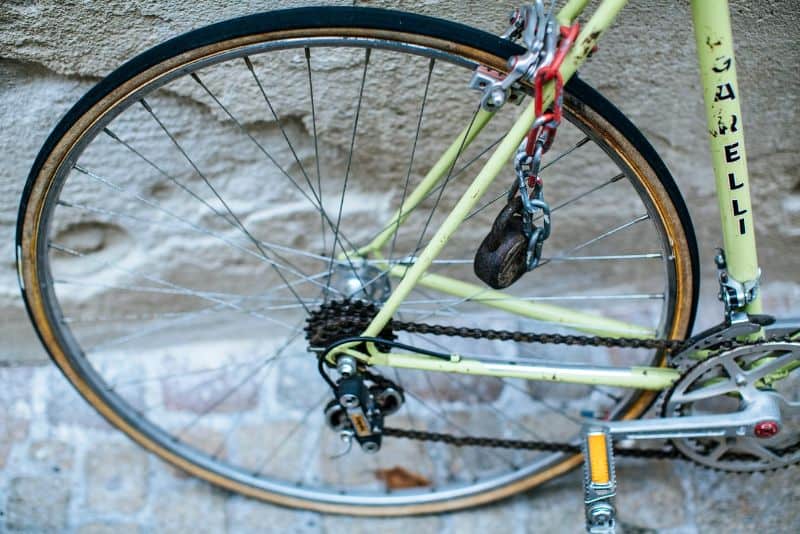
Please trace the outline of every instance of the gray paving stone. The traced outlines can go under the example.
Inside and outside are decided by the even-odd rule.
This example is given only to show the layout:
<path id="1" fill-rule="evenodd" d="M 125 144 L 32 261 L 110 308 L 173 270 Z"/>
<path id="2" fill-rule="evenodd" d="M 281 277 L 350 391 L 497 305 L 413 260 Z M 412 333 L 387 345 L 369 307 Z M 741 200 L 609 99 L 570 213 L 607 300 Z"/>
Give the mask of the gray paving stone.
<path id="1" fill-rule="evenodd" d="M 128 523 L 102 522 L 94 522 L 82 526 L 77 530 L 77 534 L 138 534 L 144 531 L 136 524 Z"/>
<path id="2" fill-rule="evenodd" d="M 83 399 L 61 373 L 54 371 L 49 374 L 47 382 L 49 395 L 47 405 L 47 413 L 48 421 L 53 425 L 69 424 L 87 428 L 111 431 L 112 427 Z"/>
<path id="3" fill-rule="evenodd" d="M 214 373 L 212 377 L 201 374 L 188 374 L 180 378 L 162 382 L 162 393 L 165 408 L 175 411 L 186 411 L 198 414 L 213 413 L 233 413 L 250 410 L 257 406 L 259 392 L 257 380 L 246 380 L 247 375 L 253 371 L 253 366 L 229 370 L 222 369 Z"/>
<path id="4" fill-rule="evenodd" d="M 524 529 L 526 533 L 577 533 L 585 531 L 583 512 L 584 507 L 582 489 L 582 475 L 574 472 L 566 476 L 553 481 L 524 495 L 526 515 L 524 519 Z"/>
<path id="5" fill-rule="evenodd" d="M 310 534 L 322 532 L 322 517 L 318 514 L 285 508 L 240 497 L 234 496 L 228 500 L 226 509 L 227 517 L 227 527 L 229 532 L 240 534 L 254 534 L 270 531 L 291 534 Z"/>
<path id="6" fill-rule="evenodd" d="M 630 527 L 657 529 L 674 528 L 684 525 L 687 519 L 685 511 L 687 504 L 680 478 L 676 474 L 674 465 L 667 462 L 624 462 L 617 467 L 618 487 L 617 507 L 619 520 Z"/>
<path id="7" fill-rule="evenodd" d="M 0 405 L 9 405 L 19 400 L 28 402 L 30 399 L 31 381 L 34 373 L 34 367 L 18 366 L 20 367 L 0 367 L 0 383 L 4 384 L 0 391 Z"/>
<path id="8" fill-rule="evenodd" d="M 324 517 L 323 522 L 325 534 L 336 534 L 345 532 L 349 534 L 374 534 L 378 531 L 382 534 L 437 534 L 443 529 L 443 516 L 418 516 L 398 518 L 358 518 L 330 515 Z"/>
<path id="9" fill-rule="evenodd" d="M 18 477 L 10 481 L 6 505 L 6 529 L 10 532 L 54 532 L 63 529 L 67 523 L 70 490 L 69 483 L 64 477 Z"/>
<path id="10" fill-rule="evenodd" d="M 29 428 L 30 416 L 30 399 L 31 379 L 33 375 L 33 369 L 24 367 L 13 367 L 11 368 L 0 368 L 0 407 L 0 469 L 5 466 L 9 455 L 14 445 L 27 437 Z"/>
<path id="11" fill-rule="evenodd" d="M 800 532 L 800 509 L 797 505 L 800 500 L 800 487 L 797 483 L 797 468 L 781 470 L 775 472 L 751 474 L 735 474 L 725 473 L 687 466 L 686 471 L 691 484 L 695 511 L 695 521 L 699 532 L 751 533 L 755 531 L 774 533 L 793 533 Z"/>
<path id="12" fill-rule="evenodd" d="M 306 377 L 312 376 L 316 371 L 316 362 L 312 359 L 301 359 L 291 358 L 280 361 L 274 368 L 274 373 L 278 376 L 277 396 L 283 406 L 289 408 L 306 410 L 313 407 L 325 390 L 320 388 L 318 384 L 308 384 Z"/>
<path id="13" fill-rule="evenodd" d="M 233 437 L 236 451 L 234 458 L 236 464 L 254 471 L 261 471 L 270 475 L 290 479 L 297 479 L 306 469 L 309 459 L 305 455 L 302 448 L 302 434 L 298 431 L 296 421 L 286 422 L 275 421 L 271 423 L 252 425 L 244 425 L 235 432 Z"/>
<path id="14" fill-rule="evenodd" d="M 150 524 L 153 531 L 166 534 L 191 532 L 196 533 L 216 533 L 225 531 L 225 500 L 228 495 L 205 484 L 194 481 L 190 481 L 174 491 L 161 495 L 155 502 L 151 512 Z"/>
<path id="15" fill-rule="evenodd" d="M 500 503 L 482 507 L 474 510 L 468 510 L 456 512 L 452 514 L 451 523 L 452 532 L 459 534 L 463 533 L 476 532 L 486 533 L 493 532 L 511 532 L 515 530 L 515 523 L 519 522 L 515 509 L 515 501 L 508 500 Z"/>
<path id="16" fill-rule="evenodd" d="M 139 511 L 145 503 L 147 490 L 147 473 L 148 467 L 146 453 L 130 444 L 119 442 L 107 442 L 96 445 L 86 453 L 85 462 L 86 490 L 86 503 L 89 509 L 105 513 L 113 512 L 128 513 Z"/>
<path id="17" fill-rule="evenodd" d="M 12 406 L 8 406 L 0 405 L 0 468 L 5 467 L 9 455 L 14 445 L 27 437 L 29 428 L 29 418 L 21 414 Z"/>
<path id="18" fill-rule="evenodd" d="M 74 447 L 71 445 L 62 441 L 49 439 L 51 440 L 47 440 L 35 441 L 30 445 L 28 453 L 30 460 L 55 472 L 61 472 L 70 470 L 73 466 L 74 454 Z"/>

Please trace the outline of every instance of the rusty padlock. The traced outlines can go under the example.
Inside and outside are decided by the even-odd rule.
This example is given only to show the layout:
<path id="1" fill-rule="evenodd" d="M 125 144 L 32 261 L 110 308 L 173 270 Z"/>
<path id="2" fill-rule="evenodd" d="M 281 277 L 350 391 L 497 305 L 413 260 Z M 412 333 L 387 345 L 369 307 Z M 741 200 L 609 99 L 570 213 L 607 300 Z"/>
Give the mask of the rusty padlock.
<path id="1" fill-rule="evenodd" d="M 500 289 L 507 288 L 520 278 L 527 270 L 527 255 L 529 242 L 523 231 L 522 210 L 523 212 L 522 199 L 515 195 L 501 211 L 495 220 L 490 231 L 479 246 L 474 259 L 474 272 L 481 280 L 494 289 Z"/>

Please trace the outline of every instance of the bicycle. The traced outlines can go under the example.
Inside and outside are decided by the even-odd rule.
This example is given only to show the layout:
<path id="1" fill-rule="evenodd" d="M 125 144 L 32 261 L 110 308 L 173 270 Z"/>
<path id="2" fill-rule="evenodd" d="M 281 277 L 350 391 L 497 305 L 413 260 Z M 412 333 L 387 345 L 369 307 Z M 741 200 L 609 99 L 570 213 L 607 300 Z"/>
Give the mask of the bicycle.
<path id="1" fill-rule="evenodd" d="M 61 120 L 34 163 L 20 206 L 17 243 L 20 282 L 31 319 L 50 356 L 89 403 L 136 442 L 178 467 L 225 488 L 277 503 L 328 512 L 374 515 L 425 513 L 476 506 L 532 487 L 580 465 L 587 422 L 604 437 L 673 438 L 674 448 L 616 453 L 689 458 L 704 465 L 733 470 L 772 469 L 797 462 L 795 322 L 762 316 L 744 144 L 726 2 L 692 2 L 717 182 L 722 205 L 724 253 L 717 258 L 726 315 L 720 326 L 691 337 L 699 280 L 699 262 L 692 223 L 678 189 L 658 155 L 628 119 L 574 74 L 625 2 L 605 0 L 584 26 L 574 26 L 588 1 L 570 0 L 556 16 L 539 3 L 516 13 L 504 39 L 444 20 L 367 8 L 308 8 L 253 15 L 190 32 L 139 55 L 99 83 Z M 659 400 L 662 418 L 630 424 Z M 373 456 L 336 450 L 340 437 Z M 464 182 L 479 162 L 484 167 L 468 187 Z M 613 491 L 592 502 L 605 505 Z M 149 358 L 130 358 L 131 349 Z"/>

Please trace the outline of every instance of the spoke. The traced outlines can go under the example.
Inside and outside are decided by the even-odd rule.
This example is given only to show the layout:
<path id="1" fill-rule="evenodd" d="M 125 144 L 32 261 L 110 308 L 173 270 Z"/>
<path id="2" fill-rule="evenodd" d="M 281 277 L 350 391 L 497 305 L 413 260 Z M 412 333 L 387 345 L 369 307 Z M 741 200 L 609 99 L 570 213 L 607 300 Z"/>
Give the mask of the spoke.
<path id="1" fill-rule="evenodd" d="M 280 265 L 270 260 L 266 260 L 260 255 L 231 242 L 225 237 L 203 227 L 198 226 L 185 219 L 177 217 L 179 221 L 187 226 L 166 225 L 158 221 L 123 212 L 90 206 L 69 201 L 59 200 L 58 205 L 87 212 L 107 215 L 115 217 L 123 218 L 150 225 L 163 229 L 171 229 L 177 231 L 191 230 L 195 232 L 207 235 L 221 240 L 232 247 L 249 254 L 268 264 L 274 264 L 291 272 L 286 266 Z M 329 257 L 263 240 L 259 242 L 266 248 L 318 260 L 326 264 L 330 261 Z M 152 207 L 157 207 L 155 202 Z"/>
<path id="2" fill-rule="evenodd" d="M 278 126 L 287 145 L 305 179 L 305 181 L 317 203 L 322 225 L 323 238 L 325 233 L 325 221 L 329 219 L 323 205 L 321 193 L 321 179 L 319 165 L 319 161 L 318 144 L 316 130 L 316 121 L 313 100 L 313 91 L 312 94 L 312 112 L 314 124 L 314 135 L 315 151 L 317 170 L 317 181 L 319 190 L 315 190 L 313 186 L 310 178 L 286 132 L 284 126 L 267 95 L 266 91 L 261 82 L 249 57 L 245 55 L 244 60 L 246 65 L 258 87 L 261 94 L 270 112 Z M 356 248 L 353 244 L 342 235 L 350 248 Z M 346 247 L 339 242 L 340 247 L 346 251 Z M 309 83 L 311 80 L 310 66 L 309 68 Z M 307 47 L 306 52 L 310 54 Z M 206 91 L 210 94 L 206 87 Z"/>
<path id="3" fill-rule="evenodd" d="M 315 190 L 307 173 L 284 127 L 283 123 L 276 112 L 261 82 L 249 57 L 244 55 L 244 61 L 254 80 L 270 112 L 279 128 L 284 139 L 295 161 L 304 177 L 307 184 L 312 194 L 318 202 L 320 211 L 324 212 L 320 197 L 316 190 Z M 208 94 L 222 107 L 218 100 L 204 84 L 199 78 L 197 74 L 193 73 L 192 75 L 196 82 L 201 85 Z"/>
<path id="4" fill-rule="evenodd" d="M 470 166 L 480 159 L 487 153 L 502 141 L 505 136 L 501 136 L 488 146 L 481 151 L 478 155 L 474 157 L 462 166 L 458 171 L 454 172 L 451 178 L 451 183 L 464 173 Z M 394 220 L 388 223 L 370 236 L 367 242 L 371 242 L 379 235 L 396 224 Z M 435 194 L 442 189 L 443 184 L 439 184 L 424 196 L 418 205 L 420 204 Z M 380 261 L 384 262 L 387 260 L 382 260 Z"/>
<path id="5" fill-rule="evenodd" d="M 331 251 L 331 259 L 328 272 L 330 278 L 333 272 L 334 260 L 336 253 L 336 246 L 339 241 L 339 235 L 345 197 L 352 164 L 354 149 L 364 92 L 367 73 L 371 52 L 371 48 L 365 48 L 365 59 L 362 74 L 352 132 L 349 151 L 343 185 L 339 203 L 337 219 L 334 230 L 334 241 Z M 363 281 L 354 268 L 353 272 L 358 279 L 359 283 L 363 284 Z M 324 297 L 327 301 L 327 292 Z M 343 252 L 347 250 L 342 246 Z"/>
<path id="6" fill-rule="evenodd" d="M 428 404 L 417 395 L 408 390 L 404 392 L 407 394 L 423 407 L 443 420 L 446 424 L 460 432 L 464 433 L 464 435 L 470 435 L 471 433 L 462 426 L 457 424 L 448 417 L 444 411 L 440 411 Z M 510 467 L 514 469 L 518 468 L 513 460 L 502 454 L 497 450 L 491 447 L 488 452 L 505 463 Z M 425 373 L 426 379 L 430 380 L 428 373 Z M 471 472 L 475 475 L 474 471 Z"/>
<path id="7" fill-rule="evenodd" d="M 298 327 L 296 332 L 276 351 L 274 355 L 261 362 L 258 366 L 243 379 L 214 401 L 203 409 L 200 413 L 178 431 L 176 435 L 182 434 L 192 427 L 209 413 L 218 407 L 240 389 L 248 382 L 255 378 L 261 371 L 267 369 L 267 373 L 274 367 L 274 363 L 281 357 L 283 353 L 299 336 L 303 332 Z M 254 392 L 258 391 L 257 387 Z M 263 382 L 263 378 L 259 383 Z"/>
<path id="8" fill-rule="evenodd" d="M 310 197 L 307 193 L 288 172 L 275 158 L 244 126 L 229 110 L 204 84 L 196 73 L 192 73 L 192 77 L 205 91 L 215 102 L 238 128 L 241 132 L 251 140 L 262 154 L 267 158 L 304 198 L 310 202 L 313 207 L 317 210 L 321 209 L 320 205 L 317 203 L 318 199 Z M 311 187 L 312 193 L 315 191 Z"/>
<path id="9" fill-rule="evenodd" d="M 182 315 L 140 330 L 136 332 L 116 337 L 87 348 L 86 351 L 95 351 L 99 349 L 117 345 L 169 328 L 173 327 L 186 322 L 191 319 L 203 316 L 220 311 L 225 306 L 222 304 L 217 304 L 216 306 L 212 306 Z M 291 329 L 292 327 L 287 324 L 268 317 L 260 316 L 255 312 L 262 311 L 258 308 L 254 310 L 246 309 L 241 310 L 260 319 L 265 319 L 285 328 Z M 244 296 L 235 302 L 236 304 L 249 299 L 259 298 L 261 296 Z M 264 293 L 267 294 L 283 288 L 279 287 Z"/>
<path id="10" fill-rule="evenodd" d="M 246 313 L 255 317 L 275 323 L 285 327 L 289 326 L 284 323 L 266 316 L 261 315 L 242 308 L 235 302 L 231 302 L 207 295 L 185 287 L 133 269 L 129 269 L 125 268 L 105 262 L 95 261 L 94 263 L 102 267 L 118 270 L 134 276 L 138 276 L 155 283 L 163 285 L 181 291 L 181 295 L 192 296 L 213 302 L 219 305 L 231 308 L 238 311 Z M 78 257 L 88 257 L 84 253 L 50 242 L 49 247 L 64 253 Z"/>
<path id="11" fill-rule="evenodd" d="M 540 173 L 544 171 L 559 161 L 572 153 L 579 148 L 583 146 L 589 142 L 590 138 L 587 136 L 568 149 L 560 153 L 554 158 L 540 168 Z"/>
<path id="12" fill-rule="evenodd" d="M 320 159 L 319 154 L 317 128 L 317 124 L 313 86 L 311 67 L 311 55 L 309 47 L 304 47 L 308 78 L 310 104 L 311 104 L 312 123 L 314 142 L 315 162 L 316 168 L 317 190 L 320 201 L 320 208 L 322 208 L 322 202 L 323 194 L 321 182 Z M 324 215 L 321 212 L 322 250 L 327 250 Z"/>
<path id="13" fill-rule="evenodd" d="M 545 259 L 550 262 L 575 262 L 598 261 L 618 261 L 635 260 L 658 259 L 663 259 L 663 253 L 643 253 L 641 254 L 600 255 L 596 256 L 561 256 L 546 258 Z"/>
<path id="14" fill-rule="evenodd" d="M 562 409 L 555 407 L 544 401 L 541 397 L 537 396 L 526 388 L 521 387 L 507 378 L 500 378 L 505 384 L 536 402 L 542 405 L 549 410 L 561 416 L 578 425 L 582 424 L 581 420 L 568 414 Z M 423 338 L 448 354 L 453 349 L 428 338 Z M 531 359 L 525 360 L 516 360 L 522 363 L 529 363 Z M 539 360 L 545 363 L 551 363 L 544 360 Z M 420 337 L 418 334 L 414 334 Z"/>
<path id="15" fill-rule="evenodd" d="M 576 262 L 595 261 L 619 261 L 632 260 L 659 259 L 663 258 L 663 254 L 659 253 L 642 253 L 640 254 L 599 255 L 595 256 L 567 256 L 544 258 L 549 261 L 558 262 L 568 262 L 572 261 Z M 474 258 L 466 258 L 462 259 L 437 259 L 432 261 L 431 264 L 450 265 L 470 265 L 474 263 Z M 368 260 L 367 263 L 372 264 L 384 264 L 387 260 Z M 413 262 L 409 262 L 405 257 L 393 263 L 395 264 L 404 263 L 413 264 Z"/>
<path id="16" fill-rule="evenodd" d="M 481 402 L 480 406 L 486 407 L 498 415 L 502 419 L 512 425 L 520 429 L 525 433 L 537 439 L 542 439 L 537 433 L 518 421 L 507 416 L 491 402 Z M 425 337 L 419 334 L 411 334 L 415 337 L 431 344 L 443 351 L 447 353 L 451 352 L 452 348 L 434 340 Z M 450 380 L 458 383 L 463 390 L 468 390 L 471 386 L 465 382 L 463 378 L 458 373 L 445 373 Z M 497 380 L 504 381 L 503 377 Z M 426 377 L 430 374 L 427 372 Z"/>
<path id="17" fill-rule="evenodd" d="M 590 140 L 587 136 L 574 146 L 558 155 L 551 161 L 545 165 L 540 170 L 540 174 L 549 167 L 570 154 L 577 149 L 584 145 Z M 476 209 L 465 218 L 466 221 L 503 198 L 507 198 L 507 197 L 511 189 L 507 189 L 500 194 Z M 551 209 L 551 212 L 556 210 L 564 206 L 556 206 Z M 592 191 L 585 193 L 588 194 Z M 620 175 L 621 178 L 624 175 Z"/>
<path id="18" fill-rule="evenodd" d="M 322 221 L 327 221 L 328 225 L 332 227 L 332 223 L 325 210 L 320 196 L 314 188 L 309 177 L 296 152 L 280 119 L 270 101 L 249 57 L 245 56 L 244 60 L 254 79 L 293 156 L 303 175 L 310 191 L 313 196 L 313 201 L 304 191 L 274 159 L 252 135 L 244 127 L 241 123 L 203 82 L 196 73 L 191 73 L 192 77 L 247 137 L 253 141 L 256 145 L 292 182 L 295 186 L 319 212 Z M 352 271 L 356 274 L 356 270 L 347 254 L 347 249 L 341 242 L 338 231 L 335 238 L 343 250 Z M 342 233 L 340 238 L 345 240 L 350 248 L 356 248 Z"/>
<path id="19" fill-rule="evenodd" d="M 259 241 L 249 232 L 240 219 L 235 214 L 230 207 L 217 190 L 172 134 L 154 112 L 148 103 L 143 98 L 140 103 L 150 115 L 154 119 L 176 148 L 183 156 L 195 172 L 212 192 L 235 222 L 240 231 L 253 243 L 265 259 L 270 259 Z M 274 265 L 272 265 L 273 270 L 285 283 L 289 283 L 282 272 Z M 308 312 L 310 311 L 302 302 L 302 300 L 298 294 L 294 293 L 296 298 Z M 276 254 L 278 258 L 287 263 L 285 259 Z M 290 291 L 294 291 L 290 285 Z"/>
<path id="20" fill-rule="evenodd" d="M 425 299 L 432 301 L 434 303 L 439 305 L 439 310 L 441 314 L 445 315 L 458 316 L 462 315 L 459 311 L 455 309 L 447 303 L 442 301 L 442 299 L 438 299 L 431 296 L 431 294 L 425 291 L 420 288 L 415 288 L 417 292 L 421 294 Z M 405 300 L 401 304 L 401 308 L 409 301 Z M 422 310 L 420 310 L 416 313 L 427 313 Z M 413 311 L 408 309 L 405 311 Z M 444 311 L 447 310 L 447 313 Z"/>
<path id="21" fill-rule="evenodd" d="M 191 387 L 184 391 L 184 394 L 191 394 L 208 386 L 219 379 L 215 376 L 211 376 L 191 386 Z M 145 406 L 138 412 L 143 415 L 150 413 L 165 406 L 167 401 L 162 394 L 162 398 L 156 402 Z M 256 370 L 265 364 L 261 357 L 254 361 L 257 361 Z"/>
<path id="22" fill-rule="evenodd" d="M 312 413 L 320 407 L 326 399 L 330 397 L 330 393 L 326 390 L 324 394 L 305 411 L 302 417 L 289 431 L 281 442 L 267 453 L 264 459 L 252 473 L 256 476 L 262 475 L 264 468 L 267 468 L 277 455 L 289 441 L 307 422 Z"/>
<path id="23" fill-rule="evenodd" d="M 502 378 L 503 382 L 518 392 L 540 404 L 552 412 L 563 417 L 578 426 L 582 426 L 583 422 L 580 418 L 569 414 L 564 410 L 549 403 L 539 396 L 535 394 L 526 388 L 523 388 L 506 378 Z"/>
<path id="24" fill-rule="evenodd" d="M 423 406 L 428 408 L 440 418 L 445 420 L 448 423 L 450 423 L 449 419 L 445 416 L 442 415 L 445 411 L 440 400 L 441 396 L 438 390 L 435 386 L 428 372 L 424 372 L 424 376 L 430 390 L 434 394 L 434 398 L 438 409 L 438 411 L 434 411 L 424 403 Z M 477 474 L 470 465 L 464 465 L 464 467 L 468 472 L 470 478 L 475 479 L 479 478 Z M 411 396 L 419 402 L 423 401 L 412 394 Z M 468 435 L 470 433 L 463 430 L 459 430 L 464 434 Z"/>
<path id="25" fill-rule="evenodd" d="M 104 128 L 104 132 L 115 141 L 121 144 L 137 156 L 154 169 L 161 175 L 173 183 L 181 189 L 200 202 L 219 217 L 226 221 L 230 225 L 235 226 L 235 222 L 231 221 L 225 213 L 221 212 L 209 203 L 193 190 L 164 170 L 158 165 L 148 158 L 126 141 L 121 138 L 108 128 Z"/>
<path id="26" fill-rule="evenodd" d="M 109 289 L 125 291 L 173 295 L 189 295 L 185 289 L 174 289 L 166 287 L 109 284 L 100 282 L 88 282 L 76 280 L 56 278 L 52 283 L 84 287 Z M 266 294 L 274 292 L 276 287 L 267 292 L 257 295 L 245 295 L 232 293 L 192 290 L 191 296 L 196 296 L 209 300 L 216 298 L 223 302 L 223 297 L 234 297 L 234 302 L 241 302 L 254 300 L 263 301 Z M 159 317 L 191 313 L 199 310 L 185 310 L 180 312 L 167 312 L 159 314 L 145 314 L 121 316 L 113 316 L 105 315 L 92 320 L 104 321 L 113 320 L 145 320 L 149 317 Z M 295 303 L 295 299 L 280 298 L 275 300 L 292 303 L 291 304 L 266 307 L 258 309 L 262 310 L 296 308 L 301 305 Z M 321 302 L 317 300 L 306 300 L 307 304 L 317 305 Z M 65 249 L 56 243 L 55 249 Z M 73 252 L 67 249 L 62 251 L 69 254 Z M 297 281 L 296 286 L 305 281 Z M 282 285 L 277 287 L 282 289 L 286 286 Z"/>
<path id="27" fill-rule="evenodd" d="M 435 202 L 429 213 L 426 221 L 415 248 L 411 254 L 416 254 L 421 248 L 426 234 L 433 217 L 441 201 L 444 192 L 452 177 L 454 168 L 460 156 L 466 145 L 470 130 L 471 131 L 478 113 L 481 110 L 479 105 L 473 113 L 465 134 L 461 142 L 458 150 L 439 191 Z M 404 279 L 408 271 L 408 269 L 403 275 L 402 279 Z"/>
<path id="28" fill-rule="evenodd" d="M 254 376 L 267 365 L 276 360 L 284 357 L 283 355 L 268 357 L 266 359 L 258 358 L 252 361 L 257 362 L 254 370 L 250 372 L 248 376 L 252 378 Z M 217 376 L 212 376 L 204 380 L 193 385 L 183 393 L 188 395 L 199 389 L 201 389 L 218 380 Z M 149 413 L 157 409 L 164 407 L 167 401 L 163 397 L 158 402 L 144 407 L 140 413 L 145 414 Z M 302 331 L 299 327 L 295 326 L 292 335 L 296 337 L 302 333 Z M 177 433 L 183 432 L 185 430 L 182 430 Z"/>
<path id="29" fill-rule="evenodd" d="M 108 385 L 109 391 L 115 391 L 121 388 L 156 382 L 163 382 L 183 378 L 189 376 L 195 376 L 203 374 L 212 373 L 249 366 L 262 361 L 262 357 L 256 358 L 211 368 L 198 369 L 184 372 L 167 374 L 146 378 L 142 378 L 118 382 L 114 382 Z M 299 354 L 294 356 L 286 356 L 282 359 L 307 359 L 307 355 Z"/>
<path id="30" fill-rule="evenodd" d="M 624 173 L 620 173 L 610 179 L 575 196 L 552 207 L 551 212 L 557 211 L 574 203 L 618 181 L 625 177 Z M 541 218 L 541 213 L 535 218 L 537 219 Z"/>
<path id="31" fill-rule="evenodd" d="M 274 254 L 289 266 L 278 263 L 262 254 L 259 254 L 240 245 L 221 235 L 195 224 L 165 208 L 159 204 L 114 183 L 99 175 L 78 165 L 74 165 L 73 168 L 83 174 L 130 198 L 134 199 L 151 207 L 186 225 L 195 231 L 218 239 L 232 247 L 254 257 L 267 264 L 277 271 L 283 269 L 307 281 L 312 281 L 309 277 L 294 267 L 292 263 L 285 260 L 282 256 Z M 292 287 L 282 274 L 281 278 L 287 286 Z M 317 282 L 311 282 L 322 287 L 327 287 Z M 296 299 L 300 301 L 299 295 L 295 294 Z"/>
<path id="32" fill-rule="evenodd" d="M 159 324 L 156 324 L 133 333 L 115 337 L 90 347 L 86 350 L 93 351 L 99 349 L 121 344 L 172 327 L 186 322 L 191 319 L 214 313 L 221 310 L 224 306 L 222 303 L 217 305 L 198 310 L 173 319 L 169 319 Z M 285 328 L 291 329 L 291 325 L 269 318 L 269 321 L 277 324 Z M 247 310 L 247 314 L 256 316 L 254 311 L 252 310 Z M 263 317 L 257 316 L 260 320 Z"/>
<path id="33" fill-rule="evenodd" d="M 403 190 L 400 202 L 400 206 L 396 220 L 395 228 L 388 257 L 390 262 L 392 261 L 394 254 L 400 223 L 403 217 L 402 208 L 406 199 L 412 170 L 423 119 L 424 112 L 435 62 L 435 58 L 431 58 L 429 62 L 428 70 L 422 99 L 420 107 L 415 135 L 413 140 L 411 153 Z"/>
<path id="34" fill-rule="evenodd" d="M 219 379 L 215 376 L 212 376 L 204 380 L 193 385 L 187 390 L 184 393 L 188 395 L 213 383 Z M 271 357 L 266 357 L 265 359 L 259 358 L 252 360 L 256 363 L 255 368 L 248 376 L 253 376 L 258 373 L 258 371 L 275 359 L 275 355 Z M 140 413 L 145 414 L 161 408 L 165 406 L 166 401 L 162 396 L 162 399 L 155 403 L 144 407 Z M 295 325 L 293 328 L 293 336 L 299 335 L 302 331 Z"/>
<path id="35" fill-rule="evenodd" d="M 576 251 L 580 250 L 631 227 L 645 220 L 649 219 L 649 214 L 644 214 L 633 219 L 606 232 L 581 244 L 574 247 L 563 253 L 555 255 L 558 257 L 568 256 Z M 542 261 L 539 266 L 539 269 L 546 264 L 553 262 L 549 261 Z"/>

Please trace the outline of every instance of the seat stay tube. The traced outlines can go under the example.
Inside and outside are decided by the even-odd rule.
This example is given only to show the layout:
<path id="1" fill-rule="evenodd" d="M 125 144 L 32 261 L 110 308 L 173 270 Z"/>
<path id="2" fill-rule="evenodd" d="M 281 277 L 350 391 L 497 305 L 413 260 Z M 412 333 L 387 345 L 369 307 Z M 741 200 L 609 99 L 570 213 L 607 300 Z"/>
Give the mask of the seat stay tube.
<path id="1" fill-rule="evenodd" d="M 751 201 L 743 125 L 733 46 L 728 0 L 692 0 L 692 12 L 698 59 L 701 75 L 712 161 L 715 176 L 727 269 L 730 276 L 741 283 L 757 280 L 759 275 L 754 224 Z M 756 293 L 756 298 L 743 309 L 749 313 L 761 313 L 761 299 Z"/>
<path id="2" fill-rule="evenodd" d="M 371 242 L 357 250 L 355 254 L 362 256 L 377 252 L 392 238 L 397 229 L 426 197 L 442 180 L 449 171 L 451 172 L 457 158 L 471 143 L 493 116 L 493 113 L 479 109 L 471 122 L 456 138 L 415 189 L 411 191 L 398 210 L 390 217 L 389 222 L 384 228 Z M 579 16 L 590 0 L 568 0 L 556 18 L 560 24 L 569 25 Z M 573 74 L 578 65 L 585 57 L 576 61 L 574 53 L 571 60 L 576 64 L 570 69 Z M 623 5 L 628 1 L 614 0 Z M 614 8 L 612 18 L 619 8 Z M 599 34 L 590 36 L 596 40 Z M 565 74 L 564 82 L 569 78 Z"/>

